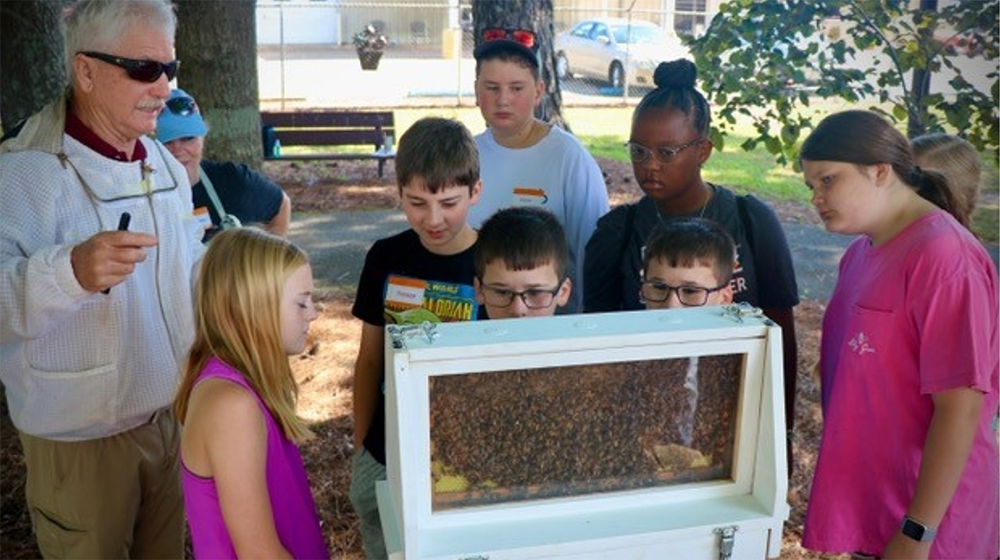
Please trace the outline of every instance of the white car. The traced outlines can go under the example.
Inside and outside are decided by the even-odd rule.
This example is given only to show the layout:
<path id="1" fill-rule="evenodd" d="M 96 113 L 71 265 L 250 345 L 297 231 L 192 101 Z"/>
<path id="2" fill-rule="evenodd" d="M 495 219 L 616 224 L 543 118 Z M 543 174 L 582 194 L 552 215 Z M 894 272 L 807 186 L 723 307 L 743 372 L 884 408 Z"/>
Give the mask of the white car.
<path id="1" fill-rule="evenodd" d="M 621 88 L 627 78 L 630 85 L 654 87 L 653 76 L 656 67 L 660 62 L 683 58 L 691 58 L 690 52 L 674 34 L 648 21 L 604 18 L 584 20 L 568 31 L 558 34 L 555 39 L 556 71 L 561 80 L 575 75 L 601 79 L 607 82 L 614 88 Z"/>

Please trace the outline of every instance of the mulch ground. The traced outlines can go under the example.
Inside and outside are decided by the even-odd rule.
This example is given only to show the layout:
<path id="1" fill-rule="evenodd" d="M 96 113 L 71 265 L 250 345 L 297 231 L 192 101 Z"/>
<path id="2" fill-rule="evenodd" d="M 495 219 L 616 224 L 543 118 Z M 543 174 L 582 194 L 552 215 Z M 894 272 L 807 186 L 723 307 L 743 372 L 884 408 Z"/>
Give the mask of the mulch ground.
<path id="1" fill-rule="evenodd" d="M 300 384 L 300 413 L 311 421 L 317 437 L 301 448 L 332 557 L 353 560 L 362 558 L 356 520 L 348 498 L 351 452 L 351 377 L 361 326 L 350 314 L 350 300 L 342 296 L 320 302 L 321 316 L 312 326 L 312 345 L 304 355 L 293 359 L 293 367 Z M 287 163 L 265 163 L 265 172 L 281 185 L 292 199 L 295 211 L 354 210 L 393 208 L 397 203 L 393 165 L 387 164 L 385 178 L 379 178 L 373 162 Z M 799 356 L 794 469 L 788 497 L 792 510 L 783 538 L 782 559 L 837 558 L 811 553 L 800 548 L 801 527 L 820 433 L 819 391 L 811 372 L 818 355 L 818 337 L 824 302 L 804 300 L 796 310 Z M 0 558 L 36 558 L 40 556 L 35 545 L 24 501 L 24 465 L 17 433 L 11 424 L 3 398 L 0 421 Z M 627 163 L 599 160 L 609 186 L 612 204 L 635 200 L 640 194 Z M 816 222 L 809 208 L 791 203 L 772 204 L 782 221 Z"/>

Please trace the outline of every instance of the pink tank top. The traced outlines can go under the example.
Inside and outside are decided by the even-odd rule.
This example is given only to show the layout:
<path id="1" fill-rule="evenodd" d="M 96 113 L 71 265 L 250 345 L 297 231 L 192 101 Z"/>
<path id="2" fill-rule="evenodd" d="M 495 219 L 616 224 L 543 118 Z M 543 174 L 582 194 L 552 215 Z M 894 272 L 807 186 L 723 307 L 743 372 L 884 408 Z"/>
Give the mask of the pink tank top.
<path id="1" fill-rule="evenodd" d="M 283 545 L 296 559 L 318 559 L 327 560 L 329 556 L 320 529 L 319 520 L 299 450 L 295 443 L 287 439 L 261 399 L 240 373 L 217 358 L 211 358 L 195 383 L 211 377 L 221 378 L 238 384 L 254 395 L 265 418 L 267 433 L 266 478 L 276 530 Z M 184 499 L 193 545 L 194 556 L 199 559 L 216 558 L 236 558 L 236 552 L 224 522 L 214 479 L 199 477 L 189 470 L 181 459 Z"/>

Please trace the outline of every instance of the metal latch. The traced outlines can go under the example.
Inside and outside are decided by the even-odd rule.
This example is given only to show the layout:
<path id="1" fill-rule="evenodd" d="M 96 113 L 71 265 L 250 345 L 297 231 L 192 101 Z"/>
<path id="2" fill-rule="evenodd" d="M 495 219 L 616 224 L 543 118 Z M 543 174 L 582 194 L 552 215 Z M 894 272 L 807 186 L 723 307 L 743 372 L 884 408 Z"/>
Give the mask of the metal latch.
<path id="1" fill-rule="evenodd" d="M 738 529 L 737 525 L 728 527 L 716 528 L 713 532 L 719 536 L 719 560 L 729 560 L 731 559 L 734 546 L 735 534 Z"/>
<path id="2" fill-rule="evenodd" d="M 745 317 L 755 318 L 760 319 L 765 325 L 772 326 L 775 324 L 763 313 L 762 309 L 753 306 L 745 302 L 738 302 L 729 304 L 722 306 L 723 316 L 738 323 L 743 323 Z"/>
<path id="3" fill-rule="evenodd" d="M 405 347 L 405 339 L 423 335 L 429 345 L 440 335 L 436 330 L 436 324 L 429 321 L 424 321 L 419 324 L 391 325 L 387 325 L 387 330 L 392 340 L 393 349 L 401 349 Z"/>

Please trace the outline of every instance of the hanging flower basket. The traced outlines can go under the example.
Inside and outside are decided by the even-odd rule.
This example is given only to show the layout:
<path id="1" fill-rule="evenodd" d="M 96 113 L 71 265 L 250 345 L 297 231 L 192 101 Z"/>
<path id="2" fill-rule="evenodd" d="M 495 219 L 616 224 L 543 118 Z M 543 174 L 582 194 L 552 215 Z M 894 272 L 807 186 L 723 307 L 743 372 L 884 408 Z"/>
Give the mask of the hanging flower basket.
<path id="1" fill-rule="evenodd" d="M 357 51 L 362 70 L 377 70 L 379 65 L 380 60 L 384 52 L 378 50 L 364 49 L 358 49 Z"/>
<path id="2" fill-rule="evenodd" d="M 384 49 L 388 43 L 388 39 L 378 30 L 372 24 L 368 24 L 363 30 L 352 37 L 353 44 L 356 48 L 361 66 L 363 70 L 376 70 Z"/>

